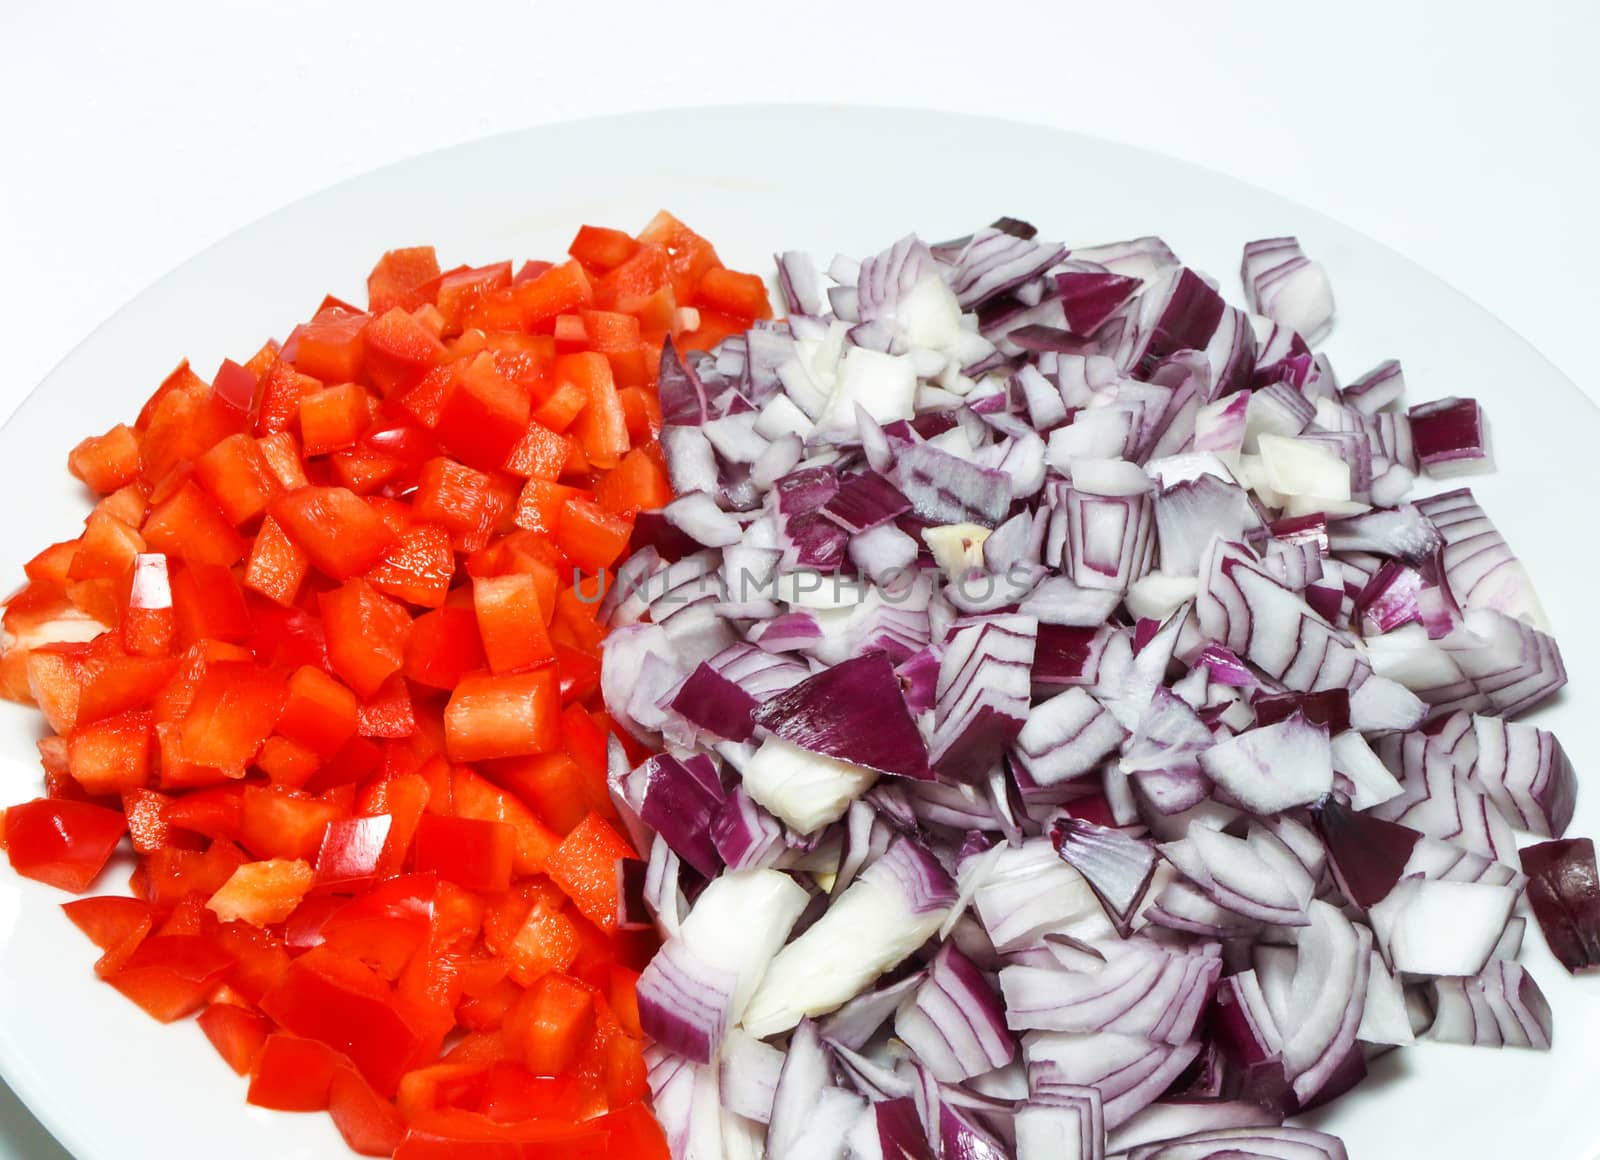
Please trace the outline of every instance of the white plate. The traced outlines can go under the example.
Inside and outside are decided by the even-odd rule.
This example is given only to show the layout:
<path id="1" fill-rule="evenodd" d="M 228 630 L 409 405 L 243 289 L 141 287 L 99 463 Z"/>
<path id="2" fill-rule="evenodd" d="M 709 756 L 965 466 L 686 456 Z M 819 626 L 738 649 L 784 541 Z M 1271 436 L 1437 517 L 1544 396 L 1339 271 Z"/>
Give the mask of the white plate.
<path id="1" fill-rule="evenodd" d="M 352 181 L 258 222 L 180 267 L 112 317 L 62 363 L 0 434 L 0 494 L 10 497 L 0 573 L 8 587 L 34 550 L 71 533 L 87 506 L 63 464 L 75 441 L 130 416 L 182 354 L 208 375 L 224 356 L 241 357 L 311 312 L 326 290 L 362 301 L 364 274 L 385 248 L 428 241 L 447 263 L 559 255 L 581 222 L 637 228 L 664 206 L 709 236 L 732 266 L 767 271 L 775 249 L 866 254 L 913 230 L 931 240 L 961 234 L 1004 213 L 1032 220 L 1049 236 L 1080 244 L 1159 232 L 1188 263 L 1216 274 L 1235 299 L 1240 245 L 1249 239 L 1293 232 L 1330 271 L 1341 314 L 1329 351 L 1347 380 L 1388 355 L 1401 358 L 1414 396 L 1474 395 L 1488 407 L 1501 474 L 1470 482 L 1532 572 L 1564 648 L 1573 690 L 1538 715 L 1560 734 L 1580 772 L 1600 771 L 1600 731 L 1582 707 L 1600 688 L 1600 615 L 1594 593 L 1593 503 L 1600 452 L 1600 414 L 1549 363 L 1479 307 L 1389 250 L 1303 207 L 1199 168 L 1133 149 L 1031 126 L 945 114 L 832 107 L 779 107 L 669 112 L 543 128 L 421 157 Z M 0 1071 L 78 1160 L 159 1160 L 226 1153 L 233 1160 L 278 1160 L 341 1153 L 327 1117 L 272 1114 L 244 1105 L 244 1084 L 227 1070 L 192 1022 L 163 1028 L 91 975 L 95 952 L 59 911 L 63 895 L 0 870 Z M 1600 979 L 1571 980 L 1530 930 L 1524 957 L 1556 1010 L 1555 1051 L 1546 1054 L 1426 1045 L 1390 1055 L 1364 1087 L 1315 1120 L 1345 1137 L 1359 1160 L 1410 1160 L 1421 1155 L 1589 1160 L 1600 1146 L 1593 1080 L 1600 1065 Z M 36 795 L 38 716 L 8 704 L 0 713 L 0 801 Z M 1574 834 L 1600 831 L 1600 791 L 1582 793 Z M 121 889 L 124 869 L 103 878 L 104 889 Z"/>

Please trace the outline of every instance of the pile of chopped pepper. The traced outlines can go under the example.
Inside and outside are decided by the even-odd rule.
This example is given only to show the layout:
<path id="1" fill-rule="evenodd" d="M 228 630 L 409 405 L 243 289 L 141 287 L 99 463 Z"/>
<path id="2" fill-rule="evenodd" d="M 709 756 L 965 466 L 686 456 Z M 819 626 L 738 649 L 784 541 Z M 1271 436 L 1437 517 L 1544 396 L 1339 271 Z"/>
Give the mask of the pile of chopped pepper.
<path id="1" fill-rule="evenodd" d="M 101 893 L 64 904 L 68 915 L 103 952 L 95 972 L 160 1021 L 197 1020 L 258 1107 L 329 1112 L 352 1150 L 407 1160 L 452 1157 L 666 1158 L 666 1144 L 649 1111 L 634 985 L 655 936 L 620 919 L 619 862 L 638 857 L 622 835 L 607 789 L 596 592 L 630 543 L 635 515 L 670 501 L 654 384 L 663 346 L 701 350 L 771 314 L 761 279 L 724 268 L 710 243 L 664 212 L 637 235 L 585 225 L 563 261 L 440 269 L 431 246 L 390 251 L 370 274 L 366 310 L 329 297 L 309 321 L 206 381 L 184 363 L 161 384 L 134 420 L 78 444 L 68 466 L 99 498 L 78 536 L 40 551 L 5 609 L 0 693 L 39 708 L 53 733 L 40 743 L 45 794 L 4 811 L 3 842 L 16 872 L 71 892 L 120 891 L 105 865 L 126 840 L 136 856 L 128 893 Z"/>

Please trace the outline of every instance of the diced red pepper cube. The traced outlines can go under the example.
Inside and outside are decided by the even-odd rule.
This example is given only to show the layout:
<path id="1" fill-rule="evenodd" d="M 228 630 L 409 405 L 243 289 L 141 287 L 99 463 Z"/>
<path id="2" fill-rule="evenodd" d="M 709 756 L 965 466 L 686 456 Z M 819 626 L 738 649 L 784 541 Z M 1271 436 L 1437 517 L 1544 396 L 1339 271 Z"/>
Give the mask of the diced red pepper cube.
<path id="1" fill-rule="evenodd" d="M 485 471 L 498 470 L 526 432 L 532 403 L 527 388 L 503 377 L 496 368 L 494 354 L 484 351 L 461 369 L 444 397 L 434 431 L 441 445 L 459 460 Z"/>
<path id="2" fill-rule="evenodd" d="M 560 746 L 559 691 L 553 665 L 529 672 L 496 676 L 486 674 L 465 676 L 452 693 L 445 712 L 446 744 L 452 761 L 468 763 L 495 758 L 548 752 Z"/>
<path id="3" fill-rule="evenodd" d="M 139 442 L 135 432 L 124 424 L 117 424 L 103 435 L 90 437 L 81 442 L 69 453 L 68 464 L 70 472 L 95 491 L 103 496 L 139 479 L 141 459 Z"/>
<path id="4" fill-rule="evenodd" d="M 628 452 L 616 468 L 606 474 L 595 486 L 595 499 L 601 508 L 614 515 L 628 517 L 640 511 L 653 511 L 663 507 L 673 499 L 673 492 L 665 469 L 658 459 L 642 446 Z"/>
<path id="5" fill-rule="evenodd" d="M 436 872 L 442 878 L 470 890 L 485 893 L 500 892 L 509 886 L 514 848 L 514 833 L 511 827 L 501 822 L 428 814 L 421 819 L 414 838 L 415 864 L 418 872 Z"/>
<path id="6" fill-rule="evenodd" d="M 459 333 L 464 316 L 479 301 L 486 296 L 509 286 L 512 274 L 510 261 L 477 268 L 462 268 L 442 274 L 435 302 L 445 321 L 446 334 Z"/>
<path id="7" fill-rule="evenodd" d="M 319 595 L 330 666 L 359 697 L 371 698 L 389 677 L 400 670 L 404 661 L 406 639 L 411 627 L 411 618 L 402 606 L 380 594 L 363 579 L 350 579 L 342 587 Z"/>
<path id="8" fill-rule="evenodd" d="M 386 595 L 426 608 L 438 608 L 445 602 L 455 570 L 455 558 L 449 534 L 444 528 L 432 525 L 420 525 L 403 531 L 380 563 L 367 573 L 367 580 L 376 589 Z"/>
<path id="9" fill-rule="evenodd" d="M 258 927 L 266 927 L 281 923 L 293 913 L 313 883 L 313 870 L 307 862 L 297 859 L 265 859 L 240 865 L 230 877 L 207 901 L 206 906 L 224 922 L 245 922 Z"/>
<path id="10" fill-rule="evenodd" d="M 626 420 L 611 367 L 603 354 L 588 352 L 564 356 L 556 361 L 557 376 L 579 387 L 588 401 L 576 418 L 572 429 L 590 462 L 605 469 L 615 466 L 631 447 Z"/>
<path id="11" fill-rule="evenodd" d="M 574 564 L 587 571 L 595 572 L 614 563 L 625 551 L 632 533 L 632 520 L 604 510 L 590 499 L 572 498 L 563 504 L 555 532 L 557 543 Z"/>
<path id="12" fill-rule="evenodd" d="M 365 335 L 366 374 L 383 396 L 390 397 L 412 388 L 446 357 L 446 349 L 435 334 L 405 310 L 396 307 L 371 321 Z"/>
<path id="13" fill-rule="evenodd" d="M 396 249 L 386 252 L 368 276 L 369 311 L 379 316 L 395 306 L 411 311 L 427 300 L 419 295 L 419 289 L 438 278 L 440 271 L 434 248 L 430 245 Z"/>
<path id="14" fill-rule="evenodd" d="M 244 585 L 283 607 L 293 607 L 310 568 L 310 557 L 283 529 L 276 520 L 268 516 L 263 521 L 252 546 L 244 577 Z"/>
<path id="15" fill-rule="evenodd" d="M 382 517 L 366 500 L 343 487 L 306 487 L 279 496 L 271 505 L 271 515 L 307 554 L 314 566 L 335 579 L 344 580 L 367 571 L 380 561 L 397 537 Z"/>
<path id="16" fill-rule="evenodd" d="M 340 1067 L 335 1073 L 331 1084 L 328 1111 L 347 1146 L 361 1156 L 391 1157 L 399 1146 L 407 1128 L 395 1105 L 378 1094 L 354 1067 Z"/>
<path id="17" fill-rule="evenodd" d="M 199 935 L 157 934 L 142 941 L 119 970 L 107 979 L 113 986 L 159 1021 L 170 1022 L 191 1015 L 203 1007 L 233 965 L 232 956 Z"/>
<path id="18" fill-rule="evenodd" d="M 340 819 L 328 823 L 316 860 L 316 886 L 320 889 L 346 889 L 365 886 L 376 880 L 383 861 L 384 851 L 394 820 L 388 813 Z"/>
<path id="19" fill-rule="evenodd" d="M 171 575 L 172 600 L 179 648 L 185 648 L 201 640 L 216 640 L 242 643 L 249 638 L 253 625 L 249 608 L 231 569 L 222 565 L 191 562 Z"/>
<path id="20" fill-rule="evenodd" d="M 447 606 L 421 616 L 414 622 L 406 644 L 404 670 L 406 677 L 420 684 L 437 689 L 453 689 L 464 675 L 483 669 L 486 663 L 475 615 L 472 610 Z"/>
<path id="21" fill-rule="evenodd" d="M 296 370 L 325 382 L 350 382 L 360 377 L 363 357 L 362 334 L 371 318 L 368 314 L 331 307 L 321 311 L 300 330 L 293 360 Z"/>
<path id="22" fill-rule="evenodd" d="M 378 1092 L 388 1096 L 396 1090 L 400 1078 L 414 1063 L 421 1040 L 406 1020 L 388 986 L 367 968 L 346 958 L 313 950 L 295 959 L 283 981 L 262 999 L 262 1011 L 293 1033 L 318 1040 L 343 1051 Z"/>
<path id="23" fill-rule="evenodd" d="M 338 1057 L 333 1049 L 318 1041 L 276 1032 L 267 1037 L 258 1055 L 246 1100 L 252 1105 L 282 1111 L 319 1111 L 327 1108 Z"/>
<path id="24" fill-rule="evenodd" d="M 262 437 L 286 431 L 298 417 L 299 401 L 303 396 L 320 389 L 322 385 L 318 379 L 299 371 L 290 361 L 280 358 L 267 370 L 258 383 L 250 414 L 252 433 Z"/>
<path id="25" fill-rule="evenodd" d="M 593 300 L 593 292 L 590 281 L 583 268 L 576 260 L 551 267 L 536 277 L 517 286 L 514 293 L 524 328 L 531 330 L 559 315 L 590 304 Z"/>
<path id="26" fill-rule="evenodd" d="M 493 673 L 503 673 L 532 668 L 551 662 L 555 656 L 547 628 L 548 616 L 541 606 L 535 578 L 527 573 L 513 573 L 505 576 L 475 578 L 473 585 L 474 607 L 486 658 Z"/>
<path id="27" fill-rule="evenodd" d="M 280 430 L 257 438 L 256 442 L 274 477 L 285 491 L 308 486 L 309 481 L 305 474 L 304 466 L 298 444 L 292 433 Z"/>
<path id="28" fill-rule="evenodd" d="M 250 784 L 243 787 L 240 842 L 257 858 L 294 859 L 308 861 L 316 856 L 329 823 L 349 815 L 349 809 L 335 801 L 274 787 Z"/>
<path id="29" fill-rule="evenodd" d="M 356 733 L 357 697 L 345 686 L 318 668 L 304 665 L 289 678 L 285 700 L 276 725 L 277 732 L 325 758 L 331 757 Z"/>
<path id="30" fill-rule="evenodd" d="M 197 1022 L 213 1046 L 232 1069 L 241 1076 L 249 1074 L 270 1032 L 271 1023 L 260 1014 L 243 1007 L 227 1003 L 212 1003 L 197 1017 Z"/>
<path id="31" fill-rule="evenodd" d="M 722 268 L 713 268 L 706 271 L 700 280 L 694 300 L 695 305 L 750 320 L 771 318 L 771 309 L 764 282 L 758 275 L 741 273 Z"/>
<path id="32" fill-rule="evenodd" d="M 70 771 L 74 779 L 91 795 L 114 794 L 124 790 L 144 787 L 149 778 L 153 717 L 148 710 L 136 710 L 98 720 L 74 730 L 68 741 Z"/>
<path id="33" fill-rule="evenodd" d="M 568 248 L 568 253 L 594 273 L 603 274 L 628 260 L 639 248 L 639 243 L 623 231 L 584 224 Z"/>
<path id="34" fill-rule="evenodd" d="M 557 480 L 571 456 L 572 440 L 534 421 L 510 453 L 504 465 L 508 472 L 526 479 Z"/>
<path id="35" fill-rule="evenodd" d="M 530 1072 L 543 1076 L 559 1075 L 568 1070 L 594 1034 L 595 1020 L 593 998 L 589 989 L 567 975 L 551 972 L 540 977 L 527 991 L 506 1019 L 506 1036 Z"/>
<path id="36" fill-rule="evenodd" d="M 118 579 L 131 569 L 137 556 L 145 550 L 144 539 L 135 529 L 116 517 L 97 509 L 86 519 L 85 528 L 67 571 L 67 580 Z"/>
<path id="37" fill-rule="evenodd" d="M 619 905 L 618 860 L 638 858 L 630 845 L 598 814 L 592 812 L 570 832 L 550 859 L 548 869 L 551 878 L 570 897 L 581 913 L 600 929 L 609 932 L 617 929 Z"/>
<path id="38" fill-rule="evenodd" d="M 219 771 L 226 777 L 240 777 L 274 727 L 285 695 L 285 681 L 280 673 L 246 662 L 224 662 L 207 666 L 182 721 L 180 746 L 184 759 L 190 763 Z"/>
<path id="39" fill-rule="evenodd" d="M 186 482 L 162 502 L 153 505 L 141 532 L 149 550 L 192 562 L 228 566 L 243 558 L 245 550 L 244 542 L 216 504 L 193 482 Z"/>
<path id="40" fill-rule="evenodd" d="M 217 443 L 195 462 L 195 476 L 230 523 L 238 526 L 261 515 L 273 498 L 283 490 L 257 440 L 244 433 L 236 433 Z"/>
<path id="41" fill-rule="evenodd" d="M 371 421 L 373 410 L 372 399 L 362 387 L 353 383 L 342 383 L 301 397 L 299 401 L 299 419 L 303 451 L 306 456 L 323 455 L 355 445 Z"/>
<path id="42" fill-rule="evenodd" d="M 93 883 L 128 827 L 126 819 L 119 811 L 78 801 L 39 799 L 7 808 L 3 828 L 6 850 L 12 866 L 20 874 L 71 892 L 83 892 Z"/>
<path id="43" fill-rule="evenodd" d="M 520 493 L 515 516 L 516 525 L 524 530 L 545 535 L 553 534 L 561 521 L 562 513 L 567 502 L 583 495 L 580 489 L 536 478 L 529 480 Z"/>

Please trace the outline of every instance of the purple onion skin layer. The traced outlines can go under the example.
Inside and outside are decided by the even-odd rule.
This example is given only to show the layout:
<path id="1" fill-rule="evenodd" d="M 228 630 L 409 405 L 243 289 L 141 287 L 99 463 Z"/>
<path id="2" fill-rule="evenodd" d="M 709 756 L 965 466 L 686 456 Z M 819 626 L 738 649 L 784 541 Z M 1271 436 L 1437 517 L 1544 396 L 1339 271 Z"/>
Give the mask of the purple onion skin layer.
<path id="1" fill-rule="evenodd" d="M 768 700 L 758 708 L 753 719 L 775 736 L 799 747 L 887 774 L 921 780 L 932 777 L 927 764 L 927 749 L 906 705 L 900 683 L 888 654 L 879 651 L 832 666 Z"/>
<path id="2" fill-rule="evenodd" d="M 1550 841 L 1523 848 L 1520 852 L 1521 867 L 1528 876 L 1527 898 L 1553 955 L 1572 973 L 1578 974 L 1600 969 L 1600 878 L 1593 840 L 1587 838 Z"/>
<path id="3" fill-rule="evenodd" d="M 1310 807 L 1312 818 L 1351 901 L 1362 908 L 1371 907 L 1385 898 L 1399 880 L 1421 835 L 1408 827 L 1354 811 L 1331 795 Z"/>

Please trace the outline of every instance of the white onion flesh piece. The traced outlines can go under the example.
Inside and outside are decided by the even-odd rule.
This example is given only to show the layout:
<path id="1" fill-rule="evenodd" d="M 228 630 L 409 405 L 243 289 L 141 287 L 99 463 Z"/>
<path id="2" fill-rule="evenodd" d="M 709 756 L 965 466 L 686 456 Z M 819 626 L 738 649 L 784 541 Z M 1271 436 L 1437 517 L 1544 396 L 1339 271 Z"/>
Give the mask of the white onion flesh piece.
<path id="1" fill-rule="evenodd" d="M 935 958 L 922 982 L 900 1007 L 894 1021 L 895 1032 L 936 1079 L 946 1083 L 956 1083 L 1007 1065 L 1016 1053 L 1015 1041 L 1003 1032 L 1004 1010 L 986 979 L 954 945 L 947 942 Z"/>
<path id="2" fill-rule="evenodd" d="M 903 838 L 881 859 L 869 866 L 811 927 L 777 954 L 744 1014 L 744 1029 L 761 1038 L 793 1028 L 803 1018 L 833 1011 L 900 962 L 938 929 L 955 897 L 954 886 L 926 853 L 917 851 L 911 842 Z"/>
<path id="3" fill-rule="evenodd" d="M 1480 974 L 1465 978 L 1440 978 L 1433 980 L 1435 1019 L 1426 1037 L 1437 1041 L 1470 1045 L 1519 1047 L 1546 1050 L 1551 1047 L 1552 1023 L 1549 1004 L 1529 973 L 1519 963 L 1498 959 L 1490 963 Z"/>
<path id="4" fill-rule="evenodd" d="M 1098 1088 L 1085 1086 L 1078 1097 L 1068 1097 L 1061 1090 L 1054 1093 L 1053 1102 L 1040 1102 L 1020 1107 L 1013 1120 L 1016 1138 L 1016 1160 L 1102 1160 L 1105 1155 L 1105 1134 L 1103 1102 Z"/>
<path id="5" fill-rule="evenodd" d="M 1407 1009 L 1404 987 L 1390 970 L 1377 947 L 1370 951 L 1367 991 L 1356 1036 L 1361 1043 L 1401 1046 L 1412 1044 L 1416 1039 Z"/>
<path id="6" fill-rule="evenodd" d="M 1418 501 L 1417 507 L 1434 524 L 1444 541 L 1443 563 L 1453 591 L 1467 607 L 1492 609 L 1522 620 L 1543 631 L 1549 632 L 1547 619 L 1525 568 L 1466 488 Z"/>
<path id="7" fill-rule="evenodd" d="M 1222 967 L 1213 943 L 1210 954 L 1175 953 L 1153 942 L 1134 941 L 1105 948 L 1109 957 L 1090 972 L 1023 966 L 1002 967 L 1000 978 L 1009 1024 L 1016 1031 L 1105 1031 L 1138 1035 L 1177 1046 L 1190 1038 Z"/>
<path id="8" fill-rule="evenodd" d="M 1471 779 L 1514 827 L 1547 838 L 1561 838 L 1571 820 L 1577 791 L 1575 772 L 1558 740 L 1550 733 L 1531 724 L 1478 715 L 1472 717 L 1477 757 L 1471 769 Z"/>
<path id="9" fill-rule="evenodd" d="M 762 1124 L 770 1123 L 776 1093 L 786 1057 L 782 1050 L 753 1037 L 739 1028 L 732 1028 L 723 1042 L 719 1062 L 719 1074 L 723 1105 L 726 1110 L 751 1121 Z"/>
<path id="10" fill-rule="evenodd" d="M 766 1143 L 769 1160 L 817 1160 L 844 1155 L 845 1142 L 864 1105 L 860 1098 L 835 1086 L 831 1080 L 829 1059 L 813 1024 L 803 1023 L 792 1037 L 776 1090 Z"/>
<path id="11" fill-rule="evenodd" d="M 701 893 L 675 935 L 639 977 L 641 1017 L 653 1036 L 698 1063 L 708 1063 L 716 1056 L 729 1029 L 738 1023 L 768 968 L 808 901 L 807 893 L 790 877 L 778 871 L 761 869 L 721 874 Z"/>
<path id="12" fill-rule="evenodd" d="M 1283 1062 L 1293 1079 L 1295 1093 L 1304 1103 L 1320 1090 L 1354 1046 L 1365 1001 L 1373 935 L 1368 928 L 1351 922 L 1342 912 L 1320 900 L 1311 904 L 1309 926 L 1300 934 L 1295 953 L 1295 966 L 1283 1018 L 1279 1020 L 1283 1033 Z"/>
<path id="13" fill-rule="evenodd" d="M 1472 787 L 1466 777 L 1471 768 L 1470 755 L 1456 755 L 1444 748 L 1444 735 L 1434 736 L 1412 733 L 1386 739 L 1381 756 L 1391 756 L 1401 784 L 1401 793 L 1371 809 L 1374 816 L 1404 824 L 1428 836 L 1453 843 L 1485 857 L 1509 861 L 1514 857 L 1515 841 L 1508 822 L 1486 794 Z M 1471 732 L 1465 738 L 1476 748 Z"/>
<path id="14" fill-rule="evenodd" d="M 1439 976 L 1470 976 L 1482 971 L 1499 941 L 1520 891 L 1512 886 L 1487 883 L 1407 878 L 1369 912 L 1373 932 L 1395 972 Z"/>
<path id="15" fill-rule="evenodd" d="M 1049 1103 L 1057 1093 L 1092 1085 L 1101 1091 L 1106 1129 L 1111 1131 L 1152 1102 L 1192 1062 L 1200 1050 L 1197 1040 L 1177 1046 L 1151 1041 L 1141 1036 L 1107 1033 L 1029 1032 L 1023 1041 L 1030 1095 L 1034 1100 Z"/>
<path id="16" fill-rule="evenodd" d="M 1331 748 L 1326 728 L 1308 723 L 1298 714 L 1280 722 L 1251 730 L 1216 745 L 1201 754 L 1200 763 L 1206 774 L 1238 801 L 1257 814 L 1270 814 L 1312 802 L 1331 790 L 1333 773 Z"/>

